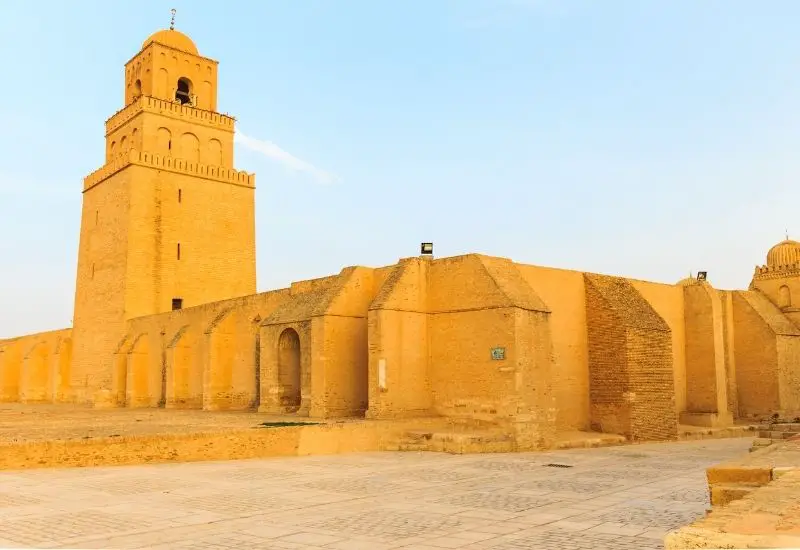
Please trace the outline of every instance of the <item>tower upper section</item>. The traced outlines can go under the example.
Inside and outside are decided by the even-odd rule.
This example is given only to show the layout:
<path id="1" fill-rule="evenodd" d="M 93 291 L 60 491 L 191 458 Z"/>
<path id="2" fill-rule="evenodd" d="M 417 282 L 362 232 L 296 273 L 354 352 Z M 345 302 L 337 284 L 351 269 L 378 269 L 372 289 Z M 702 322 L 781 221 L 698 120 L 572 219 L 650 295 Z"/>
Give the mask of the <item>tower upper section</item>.
<path id="1" fill-rule="evenodd" d="M 216 111 L 217 101 L 217 74 L 218 62 L 201 56 L 194 42 L 186 35 L 173 29 L 157 31 L 145 40 L 141 50 L 125 64 L 125 105 L 129 104 L 139 96 L 144 95 L 212 111 Z"/>
<path id="2" fill-rule="evenodd" d="M 800 272 L 800 242 L 789 239 L 787 235 L 787 238 L 769 249 L 767 254 L 765 266 L 756 266 L 754 275 L 755 279 L 771 279 L 782 278 L 788 276 L 797 276 Z"/>
<path id="3" fill-rule="evenodd" d="M 124 93 L 125 106 L 106 121 L 106 145 L 105 166 L 124 163 L 133 151 L 175 161 L 184 161 L 194 166 L 201 165 L 233 169 L 234 164 L 233 153 L 234 118 L 217 112 L 218 62 L 200 55 L 197 46 L 187 35 L 171 28 L 156 32 L 145 40 L 139 52 L 125 64 Z"/>

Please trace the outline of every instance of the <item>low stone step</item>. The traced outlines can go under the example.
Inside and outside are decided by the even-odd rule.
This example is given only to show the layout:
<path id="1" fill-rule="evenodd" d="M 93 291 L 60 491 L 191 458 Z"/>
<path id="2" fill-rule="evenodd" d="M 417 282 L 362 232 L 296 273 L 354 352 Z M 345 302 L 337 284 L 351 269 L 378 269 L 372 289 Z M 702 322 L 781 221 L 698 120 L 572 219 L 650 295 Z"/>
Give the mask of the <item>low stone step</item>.
<path id="1" fill-rule="evenodd" d="M 766 438 L 776 440 L 788 439 L 796 435 L 800 432 L 789 431 L 767 430 L 759 430 L 759 438 Z"/>
<path id="2" fill-rule="evenodd" d="M 800 433 L 800 423 L 783 423 L 779 424 L 773 424 L 770 429 L 773 431 L 786 431 L 791 432 Z"/>
<path id="3" fill-rule="evenodd" d="M 740 499 L 749 494 L 760 487 L 756 486 L 735 484 L 721 484 L 711 487 L 710 494 L 710 499 L 712 506 L 723 506 Z"/>
<path id="4" fill-rule="evenodd" d="M 710 487 L 734 485 L 739 486 L 763 486 L 770 482 L 772 478 L 772 466 L 745 466 L 733 464 L 723 464 L 709 467 L 706 471 L 708 483 Z"/>
<path id="5" fill-rule="evenodd" d="M 771 438 L 755 438 L 749 451 L 752 452 L 772 445 L 773 441 Z"/>

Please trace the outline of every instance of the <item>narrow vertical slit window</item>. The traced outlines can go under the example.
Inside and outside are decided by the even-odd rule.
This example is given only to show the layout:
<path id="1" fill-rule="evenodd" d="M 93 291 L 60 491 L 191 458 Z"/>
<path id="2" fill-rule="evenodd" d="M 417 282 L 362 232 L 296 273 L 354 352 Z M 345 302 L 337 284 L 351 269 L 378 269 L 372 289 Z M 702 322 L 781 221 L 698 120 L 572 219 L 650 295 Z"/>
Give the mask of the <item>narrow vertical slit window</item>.
<path id="1" fill-rule="evenodd" d="M 93 280 L 95 273 L 95 265 L 93 262 L 91 270 L 91 277 Z"/>
<path id="2" fill-rule="evenodd" d="M 99 222 L 99 210 L 96 210 L 95 222 L 96 226 Z"/>
<path id="3" fill-rule="evenodd" d="M 182 190 L 180 189 L 178 189 L 178 202 L 181 203 L 182 199 Z"/>
<path id="4" fill-rule="evenodd" d="M 181 246 L 179 242 L 177 245 L 177 259 L 180 260 L 181 258 Z"/>

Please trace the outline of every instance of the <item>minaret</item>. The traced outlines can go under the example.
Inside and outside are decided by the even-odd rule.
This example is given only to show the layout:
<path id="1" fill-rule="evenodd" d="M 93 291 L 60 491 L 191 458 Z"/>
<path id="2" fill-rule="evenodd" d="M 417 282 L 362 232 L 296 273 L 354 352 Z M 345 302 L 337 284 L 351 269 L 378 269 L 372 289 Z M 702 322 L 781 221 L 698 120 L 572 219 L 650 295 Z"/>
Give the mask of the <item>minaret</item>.
<path id="1" fill-rule="evenodd" d="M 124 65 L 124 107 L 105 122 L 106 150 L 104 165 L 84 180 L 73 333 L 74 347 L 69 386 L 77 402 L 93 401 L 98 390 L 110 389 L 113 353 L 126 333 L 125 320 L 256 293 L 255 254 L 254 175 L 233 170 L 234 119 L 217 112 L 217 61 L 201 56 L 191 38 L 174 29 L 174 11 L 171 29 L 158 31 L 144 42 L 139 52 Z"/>

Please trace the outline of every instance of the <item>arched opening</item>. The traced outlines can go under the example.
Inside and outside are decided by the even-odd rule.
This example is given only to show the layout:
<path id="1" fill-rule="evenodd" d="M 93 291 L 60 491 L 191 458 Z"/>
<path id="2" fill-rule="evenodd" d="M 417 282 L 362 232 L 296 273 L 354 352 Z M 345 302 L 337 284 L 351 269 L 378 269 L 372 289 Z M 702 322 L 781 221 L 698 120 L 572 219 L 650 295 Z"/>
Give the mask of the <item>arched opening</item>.
<path id="1" fill-rule="evenodd" d="M 138 98 L 142 93 L 141 80 L 137 79 L 134 84 L 134 98 Z"/>
<path id="2" fill-rule="evenodd" d="M 278 343 L 278 373 L 281 390 L 281 399 L 280 403 L 286 412 L 295 412 L 299 409 L 301 402 L 301 356 L 299 335 L 293 328 L 287 328 L 280 335 Z"/>
<path id="3" fill-rule="evenodd" d="M 169 155 L 171 150 L 171 132 L 166 128 L 162 127 L 157 130 L 157 140 L 156 151 L 160 154 L 165 155 Z"/>
<path id="4" fill-rule="evenodd" d="M 200 154 L 199 150 L 200 146 L 198 137 L 191 133 L 184 133 L 180 139 L 180 146 L 179 157 L 191 162 L 197 163 L 200 159 Z"/>
<path id="5" fill-rule="evenodd" d="M 178 80 L 175 99 L 182 104 L 191 104 L 192 84 L 188 78 L 182 77 Z"/>
<path id="6" fill-rule="evenodd" d="M 163 98 L 168 98 L 169 86 L 169 76 L 168 71 L 164 68 L 162 68 L 158 71 L 155 83 L 155 93 L 156 97 Z"/>
<path id="7" fill-rule="evenodd" d="M 791 307 L 791 291 L 787 285 L 782 285 L 779 290 L 779 307 L 784 308 Z"/>
<path id="8" fill-rule="evenodd" d="M 216 139 L 211 139 L 208 144 L 208 157 L 206 160 L 206 164 L 213 166 L 223 166 L 222 157 L 222 146 L 220 141 Z"/>

